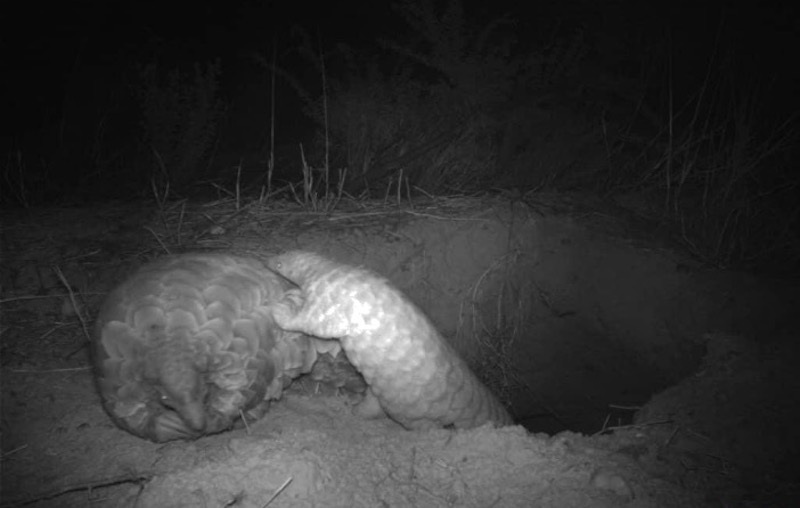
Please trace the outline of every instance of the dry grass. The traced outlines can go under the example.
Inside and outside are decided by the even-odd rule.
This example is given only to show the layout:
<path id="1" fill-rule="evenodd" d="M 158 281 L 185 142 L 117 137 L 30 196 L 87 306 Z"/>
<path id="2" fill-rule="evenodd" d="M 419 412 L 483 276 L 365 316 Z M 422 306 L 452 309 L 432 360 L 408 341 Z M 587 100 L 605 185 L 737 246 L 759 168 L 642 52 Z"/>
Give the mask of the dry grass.
<path id="1" fill-rule="evenodd" d="M 183 189 L 197 178 L 200 168 L 210 161 L 217 134 L 216 129 L 223 107 L 219 94 L 220 61 L 204 64 L 195 64 L 192 73 L 174 67 L 164 74 L 154 63 L 140 68 L 138 92 L 143 118 L 143 127 L 146 134 L 146 142 L 153 154 L 155 163 L 152 179 Z"/>
<path id="2" fill-rule="evenodd" d="M 713 75 L 711 62 L 707 76 L 695 94 L 682 106 L 674 103 L 671 82 L 669 88 L 668 119 L 658 133 L 645 143 L 638 156 L 627 164 L 615 164 L 622 169 L 610 174 L 611 193 L 623 194 L 636 192 L 661 205 L 646 213 L 668 219 L 675 226 L 676 236 L 692 254 L 709 265 L 720 267 L 754 267 L 781 263 L 788 267 L 800 265 L 800 242 L 794 233 L 800 220 L 795 195 L 800 179 L 787 157 L 800 138 L 797 113 L 786 115 L 784 120 L 764 125 L 766 115 L 757 87 L 733 82 L 733 78 Z"/>
<path id="3" fill-rule="evenodd" d="M 477 374 L 498 397 L 504 405 L 510 406 L 512 394 L 524 385 L 517 372 L 514 360 L 514 351 L 525 321 L 524 302 L 509 284 L 510 278 L 508 271 L 514 266 L 518 253 L 510 253 L 495 260 L 474 283 L 470 290 L 471 298 L 468 304 L 471 309 L 472 332 L 477 342 L 476 352 L 470 356 Z M 486 320 L 480 306 L 483 301 L 483 288 L 491 273 L 504 272 L 493 310 L 493 319 Z M 459 329 L 463 328 L 463 320 L 465 313 L 464 304 L 462 304 Z"/>
<path id="4" fill-rule="evenodd" d="M 169 194 L 168 185 L 158 190 L 154 185 L 152 192 L 158 220 L 151 226 L 146 226 L 158 249 L 164 253 L 175 253 L 189 248 L 216 249 L 230 247 L 229 233 L 236 231 L 238 236 L 247 235 L 248 224 L 259 224 L 262 229 L 279 232 L 310 229 L 316 226 L 364 227 L 382 224 L 386 217 L 404 215 L 446 220 L 467 221 L 484 220 L 479 209 L 476 215 L 475 196 L 462 195 L 440 196 L 427 195 L 420 189 L 413 189 L 402 173 L 388 183 L 382 200 L 368 199 L 364 196 L 354 197 L 343 191 L 348 172 L 340 170 L 334 182 L 327 183 L 331 171 L 324 168 L 312 168 L 301 152 L 302 179 L 279 189 L 270 179 L 265 183 L 258 197 L 248 197 L 242 191 L 238 173 L 234 189 L 217 188 L 223 197 L 217 200 L 194 205 L 184 199 L 172 201 L 163 198 Z M 423 196 L 412 198 L 412 190 L 420 192 Z"/>
<path id="5" fill-rule="evenodd" d="M 17 150 L 8 154 L 5 167 L 3 173 L 3 189 L 0 193 L 0 201 L 6 205 L 15 202 L 20 206 L 27 209 L 31 204 L 31 190 L 29 187 L 29 177 L 24 156 L 21 150 Z"/>
<path id="6" fill-rule="evenodd" d="M 308 211 L 319 213 L 329 213 L 334 211 L 343 197 L 347 172 L 346 168 L 340 170 L 335 194 L 330 191 L 331 183 L 330 170 L 326 162 L 325 168 L 321 171 L 311 167 L 306 158 L 301 144 L 302 184 L 299 194 L 295 185 L 290 184 L 291 193 L 297 203 L 303 205 Z M 315 177 L 315 174 L 321 174 L 321 177 Z"/>

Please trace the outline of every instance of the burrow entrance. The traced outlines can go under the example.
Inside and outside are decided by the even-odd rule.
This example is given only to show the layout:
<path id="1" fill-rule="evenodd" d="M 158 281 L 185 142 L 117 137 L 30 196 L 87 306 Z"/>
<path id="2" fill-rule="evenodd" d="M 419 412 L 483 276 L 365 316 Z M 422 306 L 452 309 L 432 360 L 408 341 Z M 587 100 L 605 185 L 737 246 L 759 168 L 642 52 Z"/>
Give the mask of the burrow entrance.
<path id="1" fill-rule="evenodd" d="M 546 212 L 524 204 L 471 203 L 468 210 L 438 206 L 433 214 L 422 211 L 376 214 L 373 221 L 362 218 L 356 225 L 325 221 L 301 227 L 291 235 L 274 233 L 269 238 L 267 252 L 296 248 L 315 250 L 346 263 L 364 265 L 388 277 L 428 314 L 442 333 L 470 363 L 480 376 L 509 405 L 517 421 L 533 432 L 556 433 L 565 429 L 590 434 L 607 427 L 630 423 L 637 409 L 655 394 L 695 371 L 705 353 L 708 332 L 727 331 L 745 334 L 777 320 L 768 314 L 755 319 L 759 312 L 778 312 L 768 296 L 745 277 L 709 271 L 664 243 L 645 228 L 599 212 L 562 208 Z M 241 240 L 237 248 L 266 254 L 263 241 Z"/>

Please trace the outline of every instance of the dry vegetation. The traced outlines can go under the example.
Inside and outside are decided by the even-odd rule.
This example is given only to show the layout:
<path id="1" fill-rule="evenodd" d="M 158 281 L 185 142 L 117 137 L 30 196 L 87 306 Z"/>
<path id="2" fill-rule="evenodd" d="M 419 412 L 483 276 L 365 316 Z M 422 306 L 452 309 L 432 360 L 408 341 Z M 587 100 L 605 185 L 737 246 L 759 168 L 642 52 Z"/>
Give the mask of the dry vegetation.
<path id="1" fill-rule="evenodd" d="M 28 207 L 52 201 L 55 186 L 74 199 L 89 196 L 154 196 L 160 209 L 203 188 L 237 200 L 258 194 L 261 205 L 288 192 L 291 198 L 313 212 L 333 212 L 344 196 L 354 200 L 381 196 L 398 200 L 419 194 L 444 195 L 493 190 L 519 196 L 542 190 L 586 191 L 621 201 L 639 213 L 671 224 L 675 236 L 701 260 L 715 266 L 794 268 L 800 259 L 797 236 L 798 212 L 793 195 L 800 181 L 788 158 L 798 143 L 797 115 L 768 116 L 763 106 L 767 92 L 756 81 L 735 80 L 726 63 L 731 60 L 724 47 L 713 47 L 705 75 L 688 98 L 674 97 L 672 71 L 659 72 L 659 61 L 638 60 L 640 67 L 613 74 L 588 72 L 593 65 L 615 65 L 619 56 L 597 61 L 597 42 L 585 30 L 562 30 L 525 45 L 513 35 L 517 24 L 505 16 L 479 22 L 469 17 L 458 0 L 437 6 L 435 2 L 403 2 L 394 8 L 415 37 L 406 40 L 384 39 L 374 48 L 354 48 L 343 44 L 327 47 L 324 40 L 301 31 L 290 63 L 277 54 L 256 57 L 270 78 L 272 111 L 267 161 L 257 179 L 251 171 L 243 178 L 243 166 L 215 167 L 225 102 L 220 89 L 221 63 L 196 63 L 189 69 L 147 63 L 135 72 L 141 132 L 127 165 L 107 145 L 107 116 L 99 117 L 96 129 L 82 148 L 94 169 L 71 185 L 53 182 L 58 160 L 41 166 L 39 156 L 18 146 L 6 154 L 2 198 L 5 205 Z M 318 126 L 316 138 L 295 150 L 295 169 L 280 166 L 275 157 L 275 131 L 282 128 L 275 118 L 275 83 L 288 83 L 306 105 L 304 113 Z M 301 81 L 285 64 L 301 62 L 317 76 L 315 83 Z M 665 48 L 655 46 L 652 53 L 671 59 Z"/>

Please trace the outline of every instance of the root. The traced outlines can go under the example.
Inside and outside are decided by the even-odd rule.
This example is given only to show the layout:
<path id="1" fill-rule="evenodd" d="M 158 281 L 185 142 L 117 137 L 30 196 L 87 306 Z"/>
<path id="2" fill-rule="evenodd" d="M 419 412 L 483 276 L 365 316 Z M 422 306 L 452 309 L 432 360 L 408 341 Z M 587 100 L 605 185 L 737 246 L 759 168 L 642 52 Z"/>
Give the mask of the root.
<path id="1" fill-rule="evenodd" d="M 90 494 L 92 490 L 126 484 L 138 484 L 141 488 L 155 476 L 151 474 L 141 474 L 139 475 L 122 475 L 99 481 L 70 484 L 35 496 L 3 503 L 0 508 L 11 508 L 20 506 L 24 506 L 51 499 L 67 494 L 75 492 L 86 491 Z"/>

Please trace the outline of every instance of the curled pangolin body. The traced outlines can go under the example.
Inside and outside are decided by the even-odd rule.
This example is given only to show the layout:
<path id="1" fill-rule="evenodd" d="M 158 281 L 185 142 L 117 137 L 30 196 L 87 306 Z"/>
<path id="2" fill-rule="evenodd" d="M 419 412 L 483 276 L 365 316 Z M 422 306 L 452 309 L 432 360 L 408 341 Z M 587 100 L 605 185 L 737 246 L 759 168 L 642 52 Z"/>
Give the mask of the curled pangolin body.
<path id="1" fill-rule="evenodd" d="M 273 321 L 271 306 L 295 286 L 255 259 L 210 253 L 184 255 L 162 259 L 142 268 L 109 295 L 97 319 L 93 347 L 93 359 L 97 384 L 106 410 L 118 425 L 136 435 L 159 442 L 211 434 L 230 428 L 239 417 L 258 418 L 265 412 L 270 401 L 280 397 L 285 386 L 295 377 L 311 371 L 319 353 L 329 352 L 335 357 L 340 347 L 337 341 L 325 341 L 280 329 Z"/>
<path id="2" fill-rule="evenodd" d="M 422 312 L 384 278 L 367 270 L 337 263 L 313 253 L 296 251 L 282 254 L 267 261 L 269 267 L 300 286 L 287 290 L 282 301 L 272 307 L 275 321 L 281 328 L 326 338 L 338 338 L 349 360 L 362 374 L 381 409 L 406 428 L 415 429 L 452 425 L 458 428 L 469 428 L 491 422 L 499 425 L 512 424 L 511 416 L 495 396 L 483 385 Z"/>

